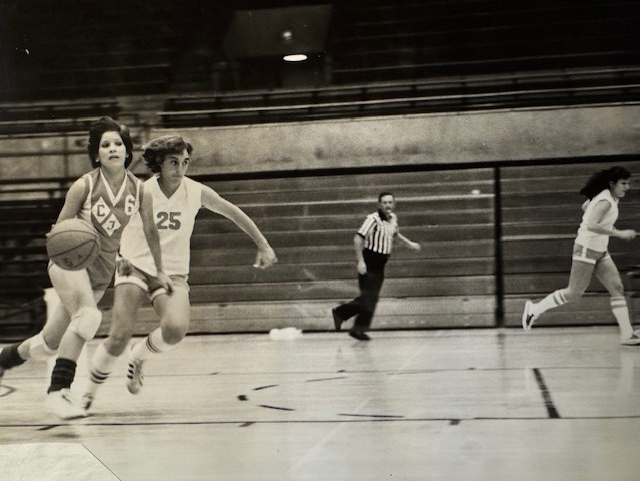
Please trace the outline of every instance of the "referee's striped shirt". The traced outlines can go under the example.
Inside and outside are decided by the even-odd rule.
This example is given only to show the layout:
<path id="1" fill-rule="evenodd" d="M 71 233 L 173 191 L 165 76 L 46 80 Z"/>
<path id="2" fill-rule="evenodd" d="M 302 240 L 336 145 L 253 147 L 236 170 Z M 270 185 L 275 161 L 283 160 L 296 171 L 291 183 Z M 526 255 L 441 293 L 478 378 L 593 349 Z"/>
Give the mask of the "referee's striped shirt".
<path id="1" fill-rule="evenodd" d="M 357 232 L 358 235 L 364 239 L 364 248 L 382 254 L 391 254 L 393 242 L 393 240 L 398 231 L 397 216 L 392 213 L 388 216 L 380 210 L 367 216 L 363 224 Z"/>

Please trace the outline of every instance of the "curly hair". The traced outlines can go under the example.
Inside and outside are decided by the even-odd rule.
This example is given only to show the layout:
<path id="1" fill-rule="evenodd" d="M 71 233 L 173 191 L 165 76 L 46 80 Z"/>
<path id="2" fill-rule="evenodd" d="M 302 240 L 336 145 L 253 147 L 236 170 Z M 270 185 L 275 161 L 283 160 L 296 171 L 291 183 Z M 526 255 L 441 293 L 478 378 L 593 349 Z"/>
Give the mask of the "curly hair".
<path id="1" fill-rule="evenodd" d="M 124 125 L 117 122 L 112 117 L 104 116 L 91 125 L 89 132 L 89 141 L 87 147 L 88 153 L 91 163 L 94 168 L 98 167 L 100 164 L 98 160 L 98 153 L 101 140 L 104 133 L 112 131 L 117 132 L 120 136 L 126 149 L 125 169 L 129 166 L 133 158 L 133 142 L 128 128 Z"/>
<path id="2" fill-rule="evenodd" d="M 176 134 L 170 134 L 152 140 L 144 146 L 142 156 L 145 163 L 150 170 L 154 173 L 160 172 L 162 164 L 168 154 L 179 154 L 185 150 L 191 155 L 193 151 L 193 146 L 181 136 Z"/>
<path id="3" fill-rule="evenodd" d="M 590 200 L 604 190 L 610 188 L 610 182 L 615 183 L 622 179 L 628 179 L 631 177 L 631 173 L 623 167 L 615 166 L 595 173 L 594 172 L 585 185 L 580 191 L 580 194 L 585 195 Z"/>

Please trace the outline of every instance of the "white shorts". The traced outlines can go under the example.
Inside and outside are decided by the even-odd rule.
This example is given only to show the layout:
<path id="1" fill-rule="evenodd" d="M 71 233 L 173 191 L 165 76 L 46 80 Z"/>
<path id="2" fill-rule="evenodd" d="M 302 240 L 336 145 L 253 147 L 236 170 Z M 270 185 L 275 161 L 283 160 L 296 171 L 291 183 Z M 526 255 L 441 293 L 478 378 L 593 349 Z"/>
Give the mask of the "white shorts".
<path id="1" fill-rule="evenodd" d="M 595 265 L 601 261 L 611 257 L 608 251 L 601 252 L 593 250 L 579 244 L 575 243 L 574 245 L 572 258 L 573 260 L 590 264 Z"/>
<path id="2" fill-rule="evenodd" d="M 120 261 L 116 270 L 114 284 L 116 286 L 123 284 L 135 284 L 144 290 L 152 301 L 158 296 L 167 293 L 166 289 L 160 285 L 156 277 L 152 276 L 130 264 Z M 170 279 L 172 280 L 174 289 L 179 289 L 184 291 L 188 294 L 190 289 L 188 282 L 188 276 L 184 275 L 169 275 Z"/>

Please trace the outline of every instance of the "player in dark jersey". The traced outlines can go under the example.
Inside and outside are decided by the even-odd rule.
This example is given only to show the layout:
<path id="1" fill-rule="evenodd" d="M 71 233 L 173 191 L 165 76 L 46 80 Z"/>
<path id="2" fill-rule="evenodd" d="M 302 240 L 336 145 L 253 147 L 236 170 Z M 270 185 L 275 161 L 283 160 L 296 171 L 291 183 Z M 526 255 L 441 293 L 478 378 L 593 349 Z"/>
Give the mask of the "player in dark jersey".
<path id="1" fill-rule="evenodd" d="M 142 183 L 127 170 L 132 158 L 133 144 L 127 128 L 108 117 L 104 117 L 92 125 L 89 134 L 88 152 L 94 170 L 82 176 L 69 189 L 57 222 L 70 218 L 79 217 L 91 223 L 99 234 L 101 245 L 100 253 L 94 262 L 85 269 L 74 271 L 65 270 L 50 262 L 47 270 L 53 286 L 61 301 L 56 311 L 40 333 L 20 343 L 12 345 L 0 351 L 0 367 L 5 369 L 17 366 L 29 359 L 44 359 L 58 355 L 52 374 L 46 402 L 47 409 L 62 419 L 70 419 L 85 416 L 85 411 L 70 398 L 70 388 L 75 375 L 76 363 L 85 343 L 93 338 L 101 323 L 102 315 L 97 306 L 114 274 L 117 252 L 122 231 L 134 214 L 139 211 L 144 225 L 144 231 L 158 272 L 157 280 L 168 291 L 172 291 L 172 281 L 163 273 L 158 232 L 153 219 L 152 196 L 145 196 Z"/>

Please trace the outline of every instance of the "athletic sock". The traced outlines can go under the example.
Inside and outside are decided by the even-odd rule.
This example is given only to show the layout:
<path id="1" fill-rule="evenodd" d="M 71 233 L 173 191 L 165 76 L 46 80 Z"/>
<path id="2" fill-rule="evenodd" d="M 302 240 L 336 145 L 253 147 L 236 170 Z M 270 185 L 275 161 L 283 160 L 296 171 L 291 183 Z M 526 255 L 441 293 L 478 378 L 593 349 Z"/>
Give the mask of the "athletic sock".
<path id="1" fill-rule="evenodd" d="M 76 368 L 76 362 L 70 359 L 58 358 L 53 369 L 51 377 L 51 383 L 47 393 L 58 391 L 70 388 L 71 385 L 74 379 Z"/>
<path id="2" fill-rule="evenodd" d="M 561 289 L 555 291 L 547 296 L 539 302 L 534 304 L 532 308 L 532 313 L 536 318 L 548 310 L 558 307 L 568 302 L 566 298 L 564 293 L 565 289 Z"/>
<path id="3" fill-rule="evenodd" d="M 132 350 L 131 357 L 137 360 L 145 360 L 152 354 L 158 354 L 172 349 L 176 345 L 172 345 L 165 342 L 162 336 L 161 328 L 158 328 L 150 333 L 143 341 L 136 344 Z"/>
<path id="4" fill-rule="evenodd" d="M 611 308 L 620 329 L 620 335 L 622 339 L 626 339 L 632 336 L 633 332 L 626 300 L 624 296 L 612 296 L 610 299 Z"/>
<path id="5" fill-rule="evenodd" d="M 13 368 L 23 364 L 26 360 L 21 357 L 18 352 L 18 348 L 21 343 L 15 343 L 0 350 L 0 367 L 7 369 Z"/>
<path id="6" fill-rule="evenodd" d="M 90 366 L 89 379 L 90 381 L 87 386 L 86 393 L 94 394 L 97 390 L 107 379 L 111 373 L 117 357 L 110 354 L 105 347 L 104 343 L 100 343 L 95 352 L 91 360 Z"/>

